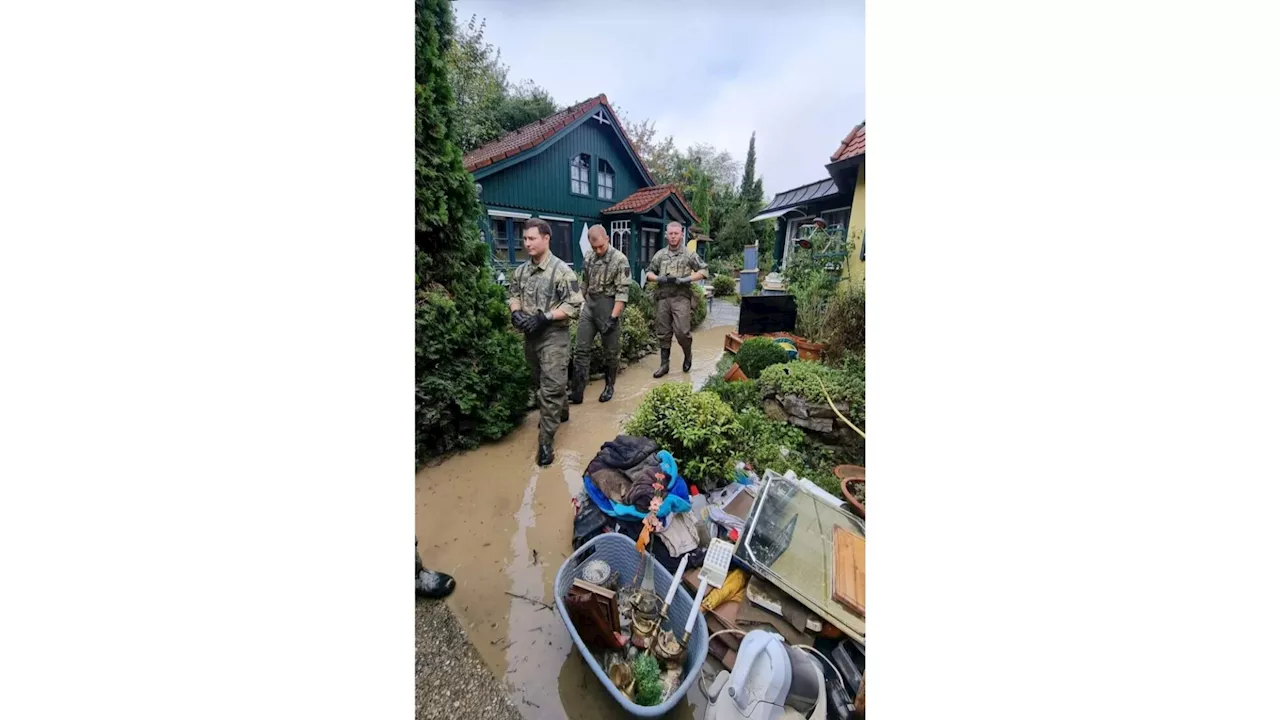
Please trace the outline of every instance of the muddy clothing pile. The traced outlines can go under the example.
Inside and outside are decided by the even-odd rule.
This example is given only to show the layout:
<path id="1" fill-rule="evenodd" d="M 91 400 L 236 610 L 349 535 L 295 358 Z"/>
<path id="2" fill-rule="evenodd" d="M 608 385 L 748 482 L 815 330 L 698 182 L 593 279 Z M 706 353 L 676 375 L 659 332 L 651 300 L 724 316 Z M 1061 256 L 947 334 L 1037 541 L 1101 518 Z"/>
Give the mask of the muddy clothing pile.
<path id="1" fill-rule="evenodd" d="M 583 493 L 575 500 L 573 547 L 577 548 L 602 532 L 618 532 L 634 539 L 639 538 L 646 518 L 652 513 L 662 524 L 656 535 L 658 541 L 649 546 L 654 558 L 670 571 L 677 568 L 680 555 L 689 554 L 689 567 L 700 567 L 703 555 L 692 519 L 688 485 L 679 474 L 675 459 L 649 438 L 621 435 L 606 443 L 586 468 Z"/>

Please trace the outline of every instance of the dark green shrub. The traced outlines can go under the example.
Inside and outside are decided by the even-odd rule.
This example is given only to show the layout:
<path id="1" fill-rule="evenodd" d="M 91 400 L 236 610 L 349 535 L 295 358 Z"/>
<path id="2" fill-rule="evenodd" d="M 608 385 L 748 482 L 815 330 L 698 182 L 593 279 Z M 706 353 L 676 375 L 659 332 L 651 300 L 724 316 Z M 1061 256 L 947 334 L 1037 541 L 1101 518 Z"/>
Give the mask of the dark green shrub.
<path id="1" fill-rule="evenodd" d="M 692 318 L 691 329 L 695 329 L 699 327 L 706 318 L 708 311 L 708 307 L 706 299 L 700 287 L 694 286 L 693 290 L 692 313 Z"/>
<path id="2" fill-rule="evenodd" d="M 737 294 L 737 282 L 732 274 L 717 274 L 712 281 L 712 287 L 715 297 L 720 298 L 729 297 Z"/>
<path id="3" fill-rule="evenodd" d="M 649 391 L 625 429 L 628 434 L 648 437 L 670 452 L 677 460 L 681 475 L 699 487 L 714 488 L 732 480 L 738 430 L 735 411 L 713 392 L 694 392 L 689 384 L 673 382 L 660 385 Z"/>
<path id="4" fill-rule="evenodd" d="M 485 262 L 489 251 L 480 238 L 476 219 L 480 212 L 471 175 L 465 171 L 456 141 L 455 108 L 442 57 L 452 42 L 451 5 L 445 0 L 418 0 L 416 7 L 415 126 L 416 135 L 415 264 L 415 430 L 417 462 L 501 437 L 515 427 L 528 405 L 531 376 L 524 358 L 521 338 L 510 329 L 504 289 L 494 283 Z"/>
<path id="5" fill-rule="evenodd" d="M 821 333 L 822 341 L 826 343 L 824 351 L 824 360 L 832 364 L 841 363 L 848 355 L 863 355 L 865 351 L 865 289 L 860 286 L 842 288 L 828 300 L 824 313 Z"/>
<path id="6" fill-rule="evenodd" d="M 738 413 L 751 409 L 759 409 L 763 399 L 759 384 L 754 381 L 727 382 L 720 376 L 712 376 L 703 386 L 703 390 L 713 392 L 717 395 Z"/>
<path id="7" fill-rule="evenodd" d="M 743 372 L 750 379 L 757 379 L 762 371 L 769 366 L 788 362 L 788 355 L 786 350 L 769 338 L 760 337 L 747 340 L 738 351 L 736 361 Z"/>

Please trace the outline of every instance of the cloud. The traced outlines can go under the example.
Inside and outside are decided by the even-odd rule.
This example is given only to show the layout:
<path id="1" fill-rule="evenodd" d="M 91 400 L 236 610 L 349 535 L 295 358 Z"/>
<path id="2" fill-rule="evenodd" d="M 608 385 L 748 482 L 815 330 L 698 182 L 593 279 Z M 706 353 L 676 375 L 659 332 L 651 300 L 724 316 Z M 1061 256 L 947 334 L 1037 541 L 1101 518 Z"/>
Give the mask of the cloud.
<path id="1" fill-rule="evenodd" d="M 572 0 L 455 0 L 454 11 L 463 24 L 474 14 L 487 21 L 486 39 L 500 49 L 513 81 L 529 78 L 548 89 L 560 104 L 571 104 L 601 93 L 634 120 L 653 119 L 661 136 L 672 135 L 681 149 L 701 141 L 729 151 L 739 162 L 744 161 L 751 132 L 757 132 L 757 173 L 764 178 L 766 196 L 826 177 L 824 165 L 849 130 L 865 119 L 864 2 L 656 2 L 646 4 Z"/>

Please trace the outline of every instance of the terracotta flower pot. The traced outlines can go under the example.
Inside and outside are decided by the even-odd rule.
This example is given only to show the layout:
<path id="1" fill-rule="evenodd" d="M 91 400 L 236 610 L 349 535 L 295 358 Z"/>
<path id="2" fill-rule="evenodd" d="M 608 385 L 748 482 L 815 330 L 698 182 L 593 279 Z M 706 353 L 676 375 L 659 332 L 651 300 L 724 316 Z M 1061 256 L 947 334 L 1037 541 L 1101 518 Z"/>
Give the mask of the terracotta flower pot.
<path id="1" fill-rule="evenodd" d="M 741 369 L 737 363 L 734 363 L 726 373 L 724 379 L 728 382 L 748 381 L 749 379 Z"/>
<path id="2" fill-rule="evenodd" d="M 862 504 L 857 500 L 853 485 L 857 482 L 864 482 L 862 479 L 846 478 L 841 481 L 842 494 L 853 510 L 854 514 L 865 520 L 865 510 Z"/>

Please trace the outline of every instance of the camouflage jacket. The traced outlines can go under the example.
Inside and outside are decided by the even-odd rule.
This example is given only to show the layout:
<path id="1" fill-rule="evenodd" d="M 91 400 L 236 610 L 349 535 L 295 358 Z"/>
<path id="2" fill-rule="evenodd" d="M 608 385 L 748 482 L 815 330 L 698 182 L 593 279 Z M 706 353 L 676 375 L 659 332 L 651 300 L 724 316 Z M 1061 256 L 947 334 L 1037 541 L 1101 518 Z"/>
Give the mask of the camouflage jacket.
<path id="1" fill-rule="evenodd" d="M 529 313 L 535 313 L 558 309 L 563 310 L 567 316 L 566 320 L 554 321 L 555 325 L 568 325 L 570 320 L 578 317 L 583 300 L 577 276 L 569 266 L 548 251 L 540 264 L 534 264 L 531 259 L 513 270 L 508 290 L 508 299 L 519 301 L 521 309 Z"/>
<path id="2" fill-rule="evenodd" d="M 687 246 L 674 253 L 667 246 L 654 254 L 647 270 L 660 277 L 666 275 L 677 278 L 690 276 L 695 272 L 708 268 L 706 262 L 694 252 L 688 250 Z M 668 285 L 659 287 L 659 295 L 669 295 L 675 292 L 690 291 L 686 287 Z"/>
<path id="3" fill-rule="evenodd" d="M 629 265 L 625 255 L 613 247 L 609 247 L 603 257 L 597 256 L 594 251 L 588 252 L 584 262 L 584 273 L 585 295 L 589 297 L 610 296 L 617 302 L 627 302 L 629 298 L 629 290 L 631 278 Z"/>

